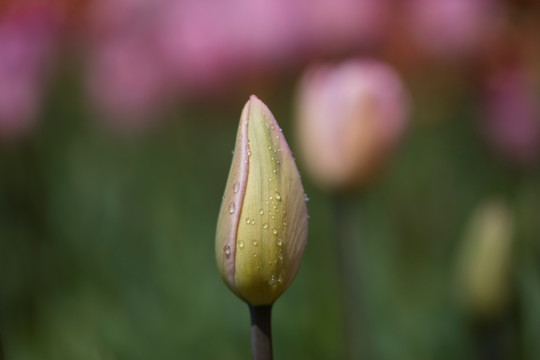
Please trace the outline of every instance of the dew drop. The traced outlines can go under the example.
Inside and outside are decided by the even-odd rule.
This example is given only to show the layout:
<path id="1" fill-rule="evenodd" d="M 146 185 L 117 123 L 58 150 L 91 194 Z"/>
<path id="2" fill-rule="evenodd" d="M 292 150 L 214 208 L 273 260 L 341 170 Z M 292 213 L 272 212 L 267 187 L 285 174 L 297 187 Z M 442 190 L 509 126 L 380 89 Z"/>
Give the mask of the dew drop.
<path id="1" fill-rule="evenodd" d="M 235 206 L 234 202 L 231 202 L 228 207 L 228 210 L 230 214 L 234 214 L 235 210 Z"/>
<path id="2" fill-rule="evenodd" d="M 234 193 L 238 193 L 240 186 L 241 185 L 237 182 L 236 181 L 233 185 L 233 191 Z"/>
<path id="3" fill-rule="evenodd" d="M 278 234 L 278 232 L 276 228 L 273 228 L 272 231 L 273 234 L 276 235 Z"/>
<path id="4" fill-rule="evenodd" d="M 273 200 L 273 196 L 271 194 L 269 197 L 269 200 Z"/>
<path id="5" fill-rule="evenodd" d="M 278 237 L 277 240 L 276 244 L 278 244 L 276 245 L 280 247 L 284 244 L 283 243 L 282 239 Z"/>
<path id="6" fill-rule="evenodd" d="M 278 191 L 277 193 L 276 191 L 275 196 L 276 200 L 281 201 L 281 196 Z"/>
<path id="7" fill-rule="evenodd" d="M 277 279 L 275 275 L 272 275 L 268 281 L 268 284 L 271 286 L 276 286 L 278 283 L 279 282 L 278 277 Z"/>
<path id="8" fill-rule="evenodd" d="M 286 226 L 287 226 L 287 221 L 285 220 L 283 220 L 283 225 Z"/>
<path id="9" fill-rule="evenodd" d="M 252 242 L 254 246 L 257 246 L 258 244 L 257 240 L 255 238 Z"/>
<path id="10" fill-rule="evenodd" d="M 256 258 L 257 256 L 257 254 L 253 254 L 253 257 Z"/>
<path id="11" fill-rule="evenodd" d="M 262 209 L 260 209 L 259 212 L 260 215 L 263 215 L 264 214 L 264 210 Z"/>
<path id="12" fill-rule="evenodd" d="M 223 247 L 224 251 L 226 258 L 229 258 L 231 253 L 231 250 L 229 245 L 228 244 Z"/>
<path id="13" fill-rule="evenodd" d="M 244 242 L 243 241 L 239 241 L 238 245 L 241 250 L 244 246 Z"/>
<path id="14" fill-rule="evenodd" d="M 264 229 L 266 229 L 270 226 L 266 223 L 264 223 L 263 226 Z"/>

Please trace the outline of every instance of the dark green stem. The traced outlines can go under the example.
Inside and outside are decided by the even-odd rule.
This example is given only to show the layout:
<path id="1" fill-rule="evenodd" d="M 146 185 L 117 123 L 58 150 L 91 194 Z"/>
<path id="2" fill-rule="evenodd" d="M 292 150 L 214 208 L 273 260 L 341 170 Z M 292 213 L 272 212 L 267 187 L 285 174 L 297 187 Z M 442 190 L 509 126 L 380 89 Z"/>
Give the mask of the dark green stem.
<path id="1" fill-rule="evenodd" d="M 251 319 L 251 331 L 252 353 L 252 360 L 273 360 L 271 327 L 271 315 L 272 305 L 265 305 L 255 306 L 248 304 L 250 309 Z"/>
<path id="2" fill-rule="evenodd" d="M 338 281 L 342 311 L 344 339 L 344 359 L 359 359 L 366 360 L 370 358 L 369 339 L 366 306 L 363 291 L 362 265 L 360 260 L 362 256 L 362 239 L 355 239 L 354 226 L 358 222 L 354 220 L 352 203 L 346 194 L 337 194 L 335 198 L 335 215 L 336 237 L 335 242 L 336 246 Z"/>
<path id="3" fill-rule="evenodd" d="M 473 328 L 477 359 L 482 360 L 503 360 L 507 358 L 508 350 L 507 352 L 504 330 L 504 324 L 500 321 L 491 321 L 487 322 L 481 321 L 483 322 L 477 322 L 473 324 Z"/>

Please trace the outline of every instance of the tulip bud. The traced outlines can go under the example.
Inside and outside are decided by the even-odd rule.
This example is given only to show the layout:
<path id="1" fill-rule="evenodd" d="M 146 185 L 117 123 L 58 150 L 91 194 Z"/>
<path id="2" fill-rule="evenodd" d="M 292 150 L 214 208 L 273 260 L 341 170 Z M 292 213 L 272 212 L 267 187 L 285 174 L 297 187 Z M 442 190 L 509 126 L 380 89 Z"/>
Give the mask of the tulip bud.
<path id="1" fill-rule="evenodd" d="M 256 96 L 252 96 L 242 111 L 232 163 L 218 219 L 216 238 L 216 257 L 219 270 L 223 279 L 232 292 L 245 301 L 253 305 L 270 305 L 285 291 L 296 275 L 306 243 L 308 223 L 308 217 L 303 186 L 292 154 L 278 125 L 269 109 Z"/>
<path id="2" fill-rule="evenodd" d="M 323 66 L 311 69 L 304 75 L 299 88 L 297 108 L 297 122 L 299 141 L 307 167 L 316 181 L 328 188 L 340 188 L 365 185 L 379 169 L 404 132 L 408 110 L 408 97 L 399 76 L 392 68 L 380 62 L 363 60 L 351 60 L 335 67 Z"/>
<path id="3" fill-rule="evenodd" d="M 476 210 L 472 217 L 464 241 L 459 266 L 459 286 L 461 299 L 466 310 L 474 316 L 482 318 L 487 318 L 500 314 L 508 300 L 510 267 L 512 240 L 512 217 L 508 208 L 499 200 L 493 200 L 483 204 Z"/>

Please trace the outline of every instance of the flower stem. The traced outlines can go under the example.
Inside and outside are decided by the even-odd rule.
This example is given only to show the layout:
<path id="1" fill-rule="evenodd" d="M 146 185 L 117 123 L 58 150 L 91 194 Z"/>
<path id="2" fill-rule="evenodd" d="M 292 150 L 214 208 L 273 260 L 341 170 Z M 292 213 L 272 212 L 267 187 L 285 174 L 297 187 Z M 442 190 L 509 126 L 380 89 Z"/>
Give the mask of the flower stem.
<path id="1" fill-rule="evenodd" d="M 250 309 L 251 319 L 251 331 L 252 353 L 252 360 L 273 360 L 271 327 L 271 315 L 272 305 L 263 305 L 255 306 L 248 304 Z"/>
<path id="2" fill-rule="evenodd" d="M 362 239 L 355 239 L 354 227 L 358 222 L 353 215 L 353 204 L 346 194 L 336 194 L 335 199 L 336 252 L 337 260 L 337 267 L 343 324 L 344 340 L 344 359 L 357 359 L 368 360 L 370 356 L 367 312 L 363 290 L 362 265 L 359 260 L 362 256 Z"/>

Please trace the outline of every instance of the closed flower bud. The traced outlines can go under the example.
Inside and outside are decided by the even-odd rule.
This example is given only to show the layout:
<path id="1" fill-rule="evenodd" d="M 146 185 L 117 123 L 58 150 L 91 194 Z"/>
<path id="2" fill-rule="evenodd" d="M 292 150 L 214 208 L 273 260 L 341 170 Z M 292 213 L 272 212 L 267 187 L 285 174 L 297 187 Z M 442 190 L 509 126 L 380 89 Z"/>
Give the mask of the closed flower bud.
<path id="1" fill-rule="evenodd" d="M 267 107 L 256 96 L 252 96 L 242 111 L 232 163 L 218 219 L 216 238 L 216 256 L 218 268 L 225 283 L 241 299 L 253 305 L 270 305 L 285 291 L 296 275 L 306 243 L 308 224 L 308 217 L 303 186 L 292 154 L 276 121 Z"/>
<path id="2" fill-rule="evenodd" d="M 398 75 L 391 67 L 380 62 L 364 60 L 351 60 L 335 67 L 322 66 L 309 70 L 303 78 L 299 88 L 297 108 L 297 124 L 299 140 L 303 157 L 312 176 L 320 185 L 335 189 L 364 186 L 382 166 L 389 154 L 403 134 L 408 116 L 408 96 Z"/>
<path id="3" fill-rule="evenodd" d="M 458 271 L 458 276 L 459 293 L 465 310 L 475 317 L 482 318 L 489 318 L 500 314 L 509 299 L 510 268 L 512 249 L 512 231 L 513 223 L 510 211 L 500 200 L 492 200 L 481 205 L 472 216 L 464 241 Z"/>

